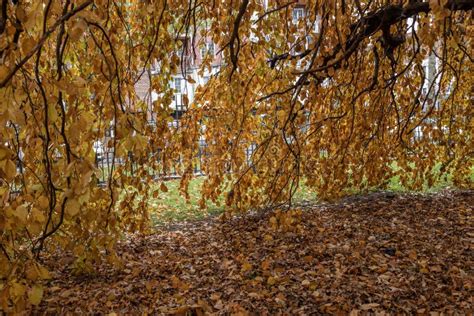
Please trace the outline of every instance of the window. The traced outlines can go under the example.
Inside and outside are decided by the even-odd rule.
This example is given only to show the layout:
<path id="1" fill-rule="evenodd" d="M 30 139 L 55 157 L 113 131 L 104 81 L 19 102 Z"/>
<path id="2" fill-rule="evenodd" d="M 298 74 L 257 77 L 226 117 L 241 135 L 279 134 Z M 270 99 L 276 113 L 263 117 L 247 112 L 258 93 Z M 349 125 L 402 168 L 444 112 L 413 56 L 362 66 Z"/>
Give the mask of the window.
<path id="1" fill-rule="evenodd" d="M 112 126 L 108 128 L 105 130 L 105 137 L 114 137 L 114 126 Z"/>
<path id="2" fill-rule="evenodd" d="M 177 93 L 181 93 L 182 89 L 181 84 L 181 78 L 175 78 L 174 80 L 174 84 L 175 92 Z"/>
<path id="3" fill-rule="evenodd" d="M 179 126 L 179 120 L 175 119 L 171 122 L 168 122 L 168 127 L 173 128 L 178 128 Z"/>
<path id="4" fill-rule="evenodd" d="M 422 138 L 423 134 L 421 126 L 417 126 L 414 130 L 414 136 L 415 140 L 420 140 Z"/>
<path id="5" fill-rule="evenodd" d="M 173 104 L 173 109 L 176 111 L 183 111 L 184 109 L 184 107 L 182 101 L 182 95 L 180 94 L 176 94 L 172 96 Z"/>
<path id="6" fill-rule="evenodd" d="M 214 56 L 214 43 L 210 42 L 212 43 L 207 43 L 207 49 L 208 53 L 212 56 Z"/>
<path id="7" fill-rule="evenodd" d="M 313 29 L 315 33 L 319 33 L 320 25 L 322 23 L 321 18 L 320 16 L 317 16 L 314 22 L 314 29 Z"/>
<path id="8" fill-rule="evenodd" d="M 207 43 L 202 47 L 201 48 L 201 55 L 203 59 L 207 53 L 208 54 L 212 56 L 214 56 L 215 52 L 214 51 L 214 43 L 210 42 L 211 43 Z"/>
<path id="9" fill-rule="evenodd" d="M 298 20 L 304 17 L 304 8 L 295 8 L 293 11 L 293 22 L 296 23 L 298 22 Z"/>
<path id="10" fill-rule="evenodd" d="M 150 70 L 152 74 L 153 74 L 159 71 L 159 64 L 156 60 L 155 62 L 152 62 L 150 66 Z"/>

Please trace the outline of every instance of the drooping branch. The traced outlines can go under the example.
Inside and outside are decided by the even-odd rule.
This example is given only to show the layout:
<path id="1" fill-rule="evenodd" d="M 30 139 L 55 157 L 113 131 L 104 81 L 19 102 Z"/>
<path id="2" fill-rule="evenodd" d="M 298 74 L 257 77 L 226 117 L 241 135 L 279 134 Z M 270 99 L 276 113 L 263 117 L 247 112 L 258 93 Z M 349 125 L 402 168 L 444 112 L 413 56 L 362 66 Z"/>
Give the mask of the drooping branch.
<path id="1" fill-rule="evenodd" d="M 2 0 L 0 8 L 0 34 L 3 34 L 5 30 L 7 21 L 7 10 L 8 0 Z"/>
<path id="2" fill-rule="evenodd" d="M 314 68 L 298 72 L 296 74 L 315 73 L 322 72 L 331 68 L 337 69 L 341 67 L 344 61 L 349 59 L 363 41 L 379 31 L 383 31 L 383 37 L 388 50 L 392 50 L 397 46 L 403 43 L 403 39 L 391 35 L 389 31 L 391 26 L 402 21 L 423 13 L 427 14 L 433 9 L 428 2 L 412 2 L 405 6 L 399 5 L 387 5 L 362 17 L 357 23 L 353 23 L 350 27 L 350 35 L 345 43 L 341 43 L 335 46 L 331 54 L 324 58 L 323 63 Z M 469 11 L 474 9 L 474 1 L 466 0 L 450 0 L 445 6 L 445 8 L 454 11 Z M 287 59 L 304 58 L 308 54 L 292 55 L 285 53 L 272 57 L 269 61 L 270 65 L 274 66 L 279 60 Z"/>
<path id="3" fill-rule="evenodd" d="M 5 77 L 0 82 L 0 88 L 4 88 L 22 66 L 33 56 L 40 50 L 46 41 L 49 37 L 58 27 L 66 22 L 79 12 L 83 10 L 93 3 L 93 0 L 88 0 L 83 3 L 70 11 L 64 15 L 59 19 L 48 29 L 44 33 L 38 42 L 31 51 L 26 54 Z"/>
<path id="4" fill-rule="evenodd" d="M 239 28 L 243 17 L 246 12 L 247 7 L 249 3 L 249 0 L 243 0 L 239 8 L 239 11 L 235 20 L 232 34 L 229 42 L 230 56 L 233 66 L 231 74 L 237 69 L 238 65 L 238 56 L 240 49 Z M 237 41 L 237 46 L 236 44 Z"/>
<path id="5" fill-rule="evenodd" d="M 340 68 L 342 61 L 347 60 L 357 49 L 363 40 L 371 36 L 380 30 L 385 31 L 384 37 L 387 41 L 387 45 L 398 45 L 402 43 L 393 39 L 389 32 L 391 26 L 402 21 L 422 13 L 429 13 L 432 9 L 429 3 L 424 2 L 418 3 L 411 3 L 404 7 L 400 5 L 390 5 L 382 8 L 373 13 L 369 13 L 366 17 L 364 17 L 357 23 L 351 26 L 353 36 L 348 39 L 344 45 L 344 53 L 341 58 L 333 59 L 342 49 L 341 45 L 336 46 L 333 53 L 325 61 L 322 66 L 306 71 L 313 73 L 320 72 L 332 67 L 335 69 Z M 468 11 L 474 9 L 474 1 L 457 0 L 453 0 L 446 3 L 446 8 L 455 11 Z"/>
<path id="6" fill-rule="evenodd" d="M 277 12 L 286 8 L 298 2 L 295 0 L 289 2 L 272 9 L 267 11 L 260 16 L 258 18 L 253 24 L 257 24 L 258 23 L 267 16 L 273 13 Z"/>

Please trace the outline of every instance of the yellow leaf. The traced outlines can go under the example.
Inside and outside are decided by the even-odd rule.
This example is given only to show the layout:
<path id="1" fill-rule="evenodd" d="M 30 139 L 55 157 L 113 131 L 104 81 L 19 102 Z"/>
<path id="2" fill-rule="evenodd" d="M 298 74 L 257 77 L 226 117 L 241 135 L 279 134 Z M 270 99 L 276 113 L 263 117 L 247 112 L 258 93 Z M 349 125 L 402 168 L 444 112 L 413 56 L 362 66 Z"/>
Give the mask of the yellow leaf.
<path id="1" fill-rule="evenodd" d="M 38 269 L 39 277 L 44 280 L 47 280 L 51 278 L 49 271 L 44 267 L 40 265 L 38 265 Z"/>
<path id="2" fill-rule="evenodd" d="M 25 38 L 21 43 L 21 49 L 23 54 L 26 54 L 33 50 L 36 44 L 36 41 L 31 37 L 27 37 L 29 38 Z"/>
<path id="3" fill-rule="evenodd" d="M 264 240 L 268 242 L 268 241 L 272 241 L 273 239 L 272 235 L 268 234 L 267 234 L 265 235 L 264 236 Z"/>
<path id="4" fill-rule="evenodd" d="M 334 75 L 334 71 L 335 72 L 333 67 L 330 67 L 328 70 L 328 75 L 332 77 Z"/>
<path id="5" fill-rule="evenodd" d="M 187 106 L 189 105 L 189 100 L 187 95 L 185 94 L 182 95 L 182 100 L 184 105 Z"/>
<path id="6" fill-rule="evenodd" d="M 33 263 L 29 262 L 26 266 L 25 271 L 26 278 L 29 280 L 36 280 L 39 276 L 39 272 L 37 266 Z"/>
<path id="7" fill-rule="evenodd" d="M 16 7 L 16 16 L 20 22 L 24 23 L 26 20 L 27 16 L 23 6 L 19 4 Z"/>
<path id="8" fill-rule="evenodd" d="M 46 209 L 48 206 L 49 205 L 49 201 L 47 197 L 43 195 L 41 196 L 37 199 L 37 203 L 38 207 L 42 209 Z"/>
<path id="9" fill-rule="evenodd" d="M 42 287 L 38 285 L 34 285 L 29 293 L 29 300 L 32 305 L 39 305 L 42 299 L 43 295 L 43 291 Z"/>
<path id="10" fill-rule="evenodd" d="M 9 154 L 9 150 L 5 148 L 0 148 L 0 160 L 2 160 L 8 156 Z"/>
<path id="11" fill-rule="evenodd" d="M 379 304 L 375 303 L 370 303 L 368 304 L 363 304 L 361 307 L 362 310 L 369 310 L 375 308 L 379 306 Z"/>
<path id="12" fill-rule="evenodd" d="M 8 180 L 12 180 L 15 177 L 16 173 L 16 166 L 14 162 L 10 160 L 6 160 L 5 164 L 4 169 L 5 174 Z"/>
<path id="13" fill-rule="evenodd" d="M 11 296 L 15 298 L 16 298 L 20 297 L 24 295 L 26 291 L 26 289 L 25 285 L 22 284 L 14 281 L 9 290 Z"/>
<path id="14" fill-rule="evenodd" d="M 267 284 L 271 286 L 275 284 L 276 283 L 276 279 L 272 276 L 270 276 L 269 278 L 268 276 L 267 283 Z"/>
<path id="15" fill-rule="evenodd" d="M 73 199 L 69 199 L 71 200 L 68 200 L 66 208 L 66 213 L 70 216 L 72 217 L 78 214 L 80 210 L 80 204 L 77 200 Z"/>
<path id="16" fill-rule="evenodd" d="M 242 270 L 243 272 L 250 271 L 252 269 L 252 265 L 250 263 L 246 262 L 242 265 Z"/>
<path id="17" fill-rule="evenodd" d="M 28 214 L 27 208 L 25 205 L 21 205 L 17 207 L 15 213 L 15 217 L 17 217 L 19 221 L 23 224 L 27 222 L 27 218 Z"/>
<path id="18" fill-rule="evenodd" d="M 175 275 L 172 275 L 171 279 L 172 285 L 175 288 L 179 288 L 181 284 L 181 282 L 179 278 Z"/>
<path id="19" fill-rule="evenodd" d="M 8 67 L 4 65 L 0 65 L 0 80 L 1 80 L 6 77 L 9 73 L 9 69 Z"/>
<path id="20" fill-rule="evenodd" d="M 262 270 L 268 270 L 270 267 L 271 263 L 268 259 L 263 261 L 262 262 L 261 264 Z"/>
<path id="21" fill-rule="evenodd" d="M 36 208 L 33 207 L 31 211 L 31 219 L 36 222 L 42 222 L 46 219 L 44 215 L 41 211 Z"/>
<path id="22" fill-rule="evenodd" d="M 50 122 L 54 122 L 58 119 L 58 115 L 56 107 L 54 104 L 49 104 L 48 107 L 48 118 Z"/>

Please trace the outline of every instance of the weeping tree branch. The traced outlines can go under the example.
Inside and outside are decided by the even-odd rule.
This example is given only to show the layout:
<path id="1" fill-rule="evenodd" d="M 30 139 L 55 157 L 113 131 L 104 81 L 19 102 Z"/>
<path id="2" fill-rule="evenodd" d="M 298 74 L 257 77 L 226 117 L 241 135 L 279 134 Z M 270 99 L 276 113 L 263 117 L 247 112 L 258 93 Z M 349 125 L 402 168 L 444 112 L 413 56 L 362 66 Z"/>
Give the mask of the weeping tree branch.
<path id="1" fill-rule="evenodd" d="M 230 77 L 231 79 L 233 72 L 238 68 L 238 56 L 240 49 L 240 40 L 238 32 L 239 30 L 240 24 L 246 11 L 247 7 L 249 3 L 249 0 L 243 0 L 239 8 L 239 11 L 235 20 L 232 34 L 229 43 L 228 43 L 230 51 L 230 56 L 233 66 Z M 237 41 L 237 46 L 236 44 Z"/>
<path id="2" fill-rule="evenodd" d="M 357 49 L 362 42 L 380 30 L 383 32 L 382 38 L 386 49 L 389 52 L 404 42 L 404 38 L 394 37 L 390 32 L 390 27 L 395 24 L 407 19 L 423 13 L 427 14 L 433 10 L 429 2 L 412 2 L 405 6 L 399 5 L 387 5 L 362 17 L 358 22 L 350 25 L 350 35 L 346 42 L 341 44 L 336 45 L 332 53 L 325 58 L 322 64 L 315 68 L 297 72 L 297 74 L 316 73 L 325 71 L 331 68 L 337 69 L 341 67 L 344 61 L 348 60 Z M 445 8 L 454 11 L 469 11 L 474 9 L 474 1 L 470 0 L 450 0 L 445 6 Z M 308 54 L 292 55 L 285 53 L 286 54 L 277 55 L 268 60 L 272 68 L 280 60 L 300 58 L 305 58 Z M 339 54 L 343 50 L 343 55 Z"/>
<path id="3" fill-rule="evenodd" d="M 20 68 L 21 69 L 25 63 L 41 49 L 46 41 L 50 36 L 59 26 L 63 24 L 70 19 L 79 12 L 83 10 L 94 2 L 91 0 L 87 0 L 87 1 L 78 6 L 65 14 L 59 19 L 48 29 L 44 33 L 38 42 L 28 54 L 21 59 L 19 63 L 17 63 L 10 73 L 3 78 L 0 82 L 0 88 L 4 88 Z"/>
<path id="4" fill-rule="evenodd" d="M 8 0 L 2 0 L 0 7 L 0 34 L 3 34 L 5 30 L 7 21 L 7 10 Z"/>

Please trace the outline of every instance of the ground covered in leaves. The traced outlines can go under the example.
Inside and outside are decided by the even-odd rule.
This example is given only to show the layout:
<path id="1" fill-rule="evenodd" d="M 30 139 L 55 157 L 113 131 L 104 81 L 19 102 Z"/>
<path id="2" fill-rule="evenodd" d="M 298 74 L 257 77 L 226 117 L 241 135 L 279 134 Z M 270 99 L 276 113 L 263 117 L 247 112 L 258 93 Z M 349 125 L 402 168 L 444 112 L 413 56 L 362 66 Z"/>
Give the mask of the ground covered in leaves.
<path id="1" fill-rule="evenodd" d="M 33 311 L 39 313 L 91 312 L 96 313 L 138 314 L 142 313 L 196 315 L 212 313 L 221 314 L 301 314 L 377 312 L 377 311 L 427 314 L 433 312 L 473 313 L 474 251 L 474 191 L 445 191 L 434 195 L 420 195 L 379 193 L 346 199 L 334 204 L 306 205 L 301 212 L 286 213 L 273 211 L 247 215 L 222 222 L 217 218 L 169 227 L 147 237 L 130 238 L 118 247 L 125 268 L 118 270 L 106 266 L 100 267 L 94 276 L 74 276 L 63 258 L 57 258 L 49 263 L 54 276 L 48 285 L 43 303 Z"/>

